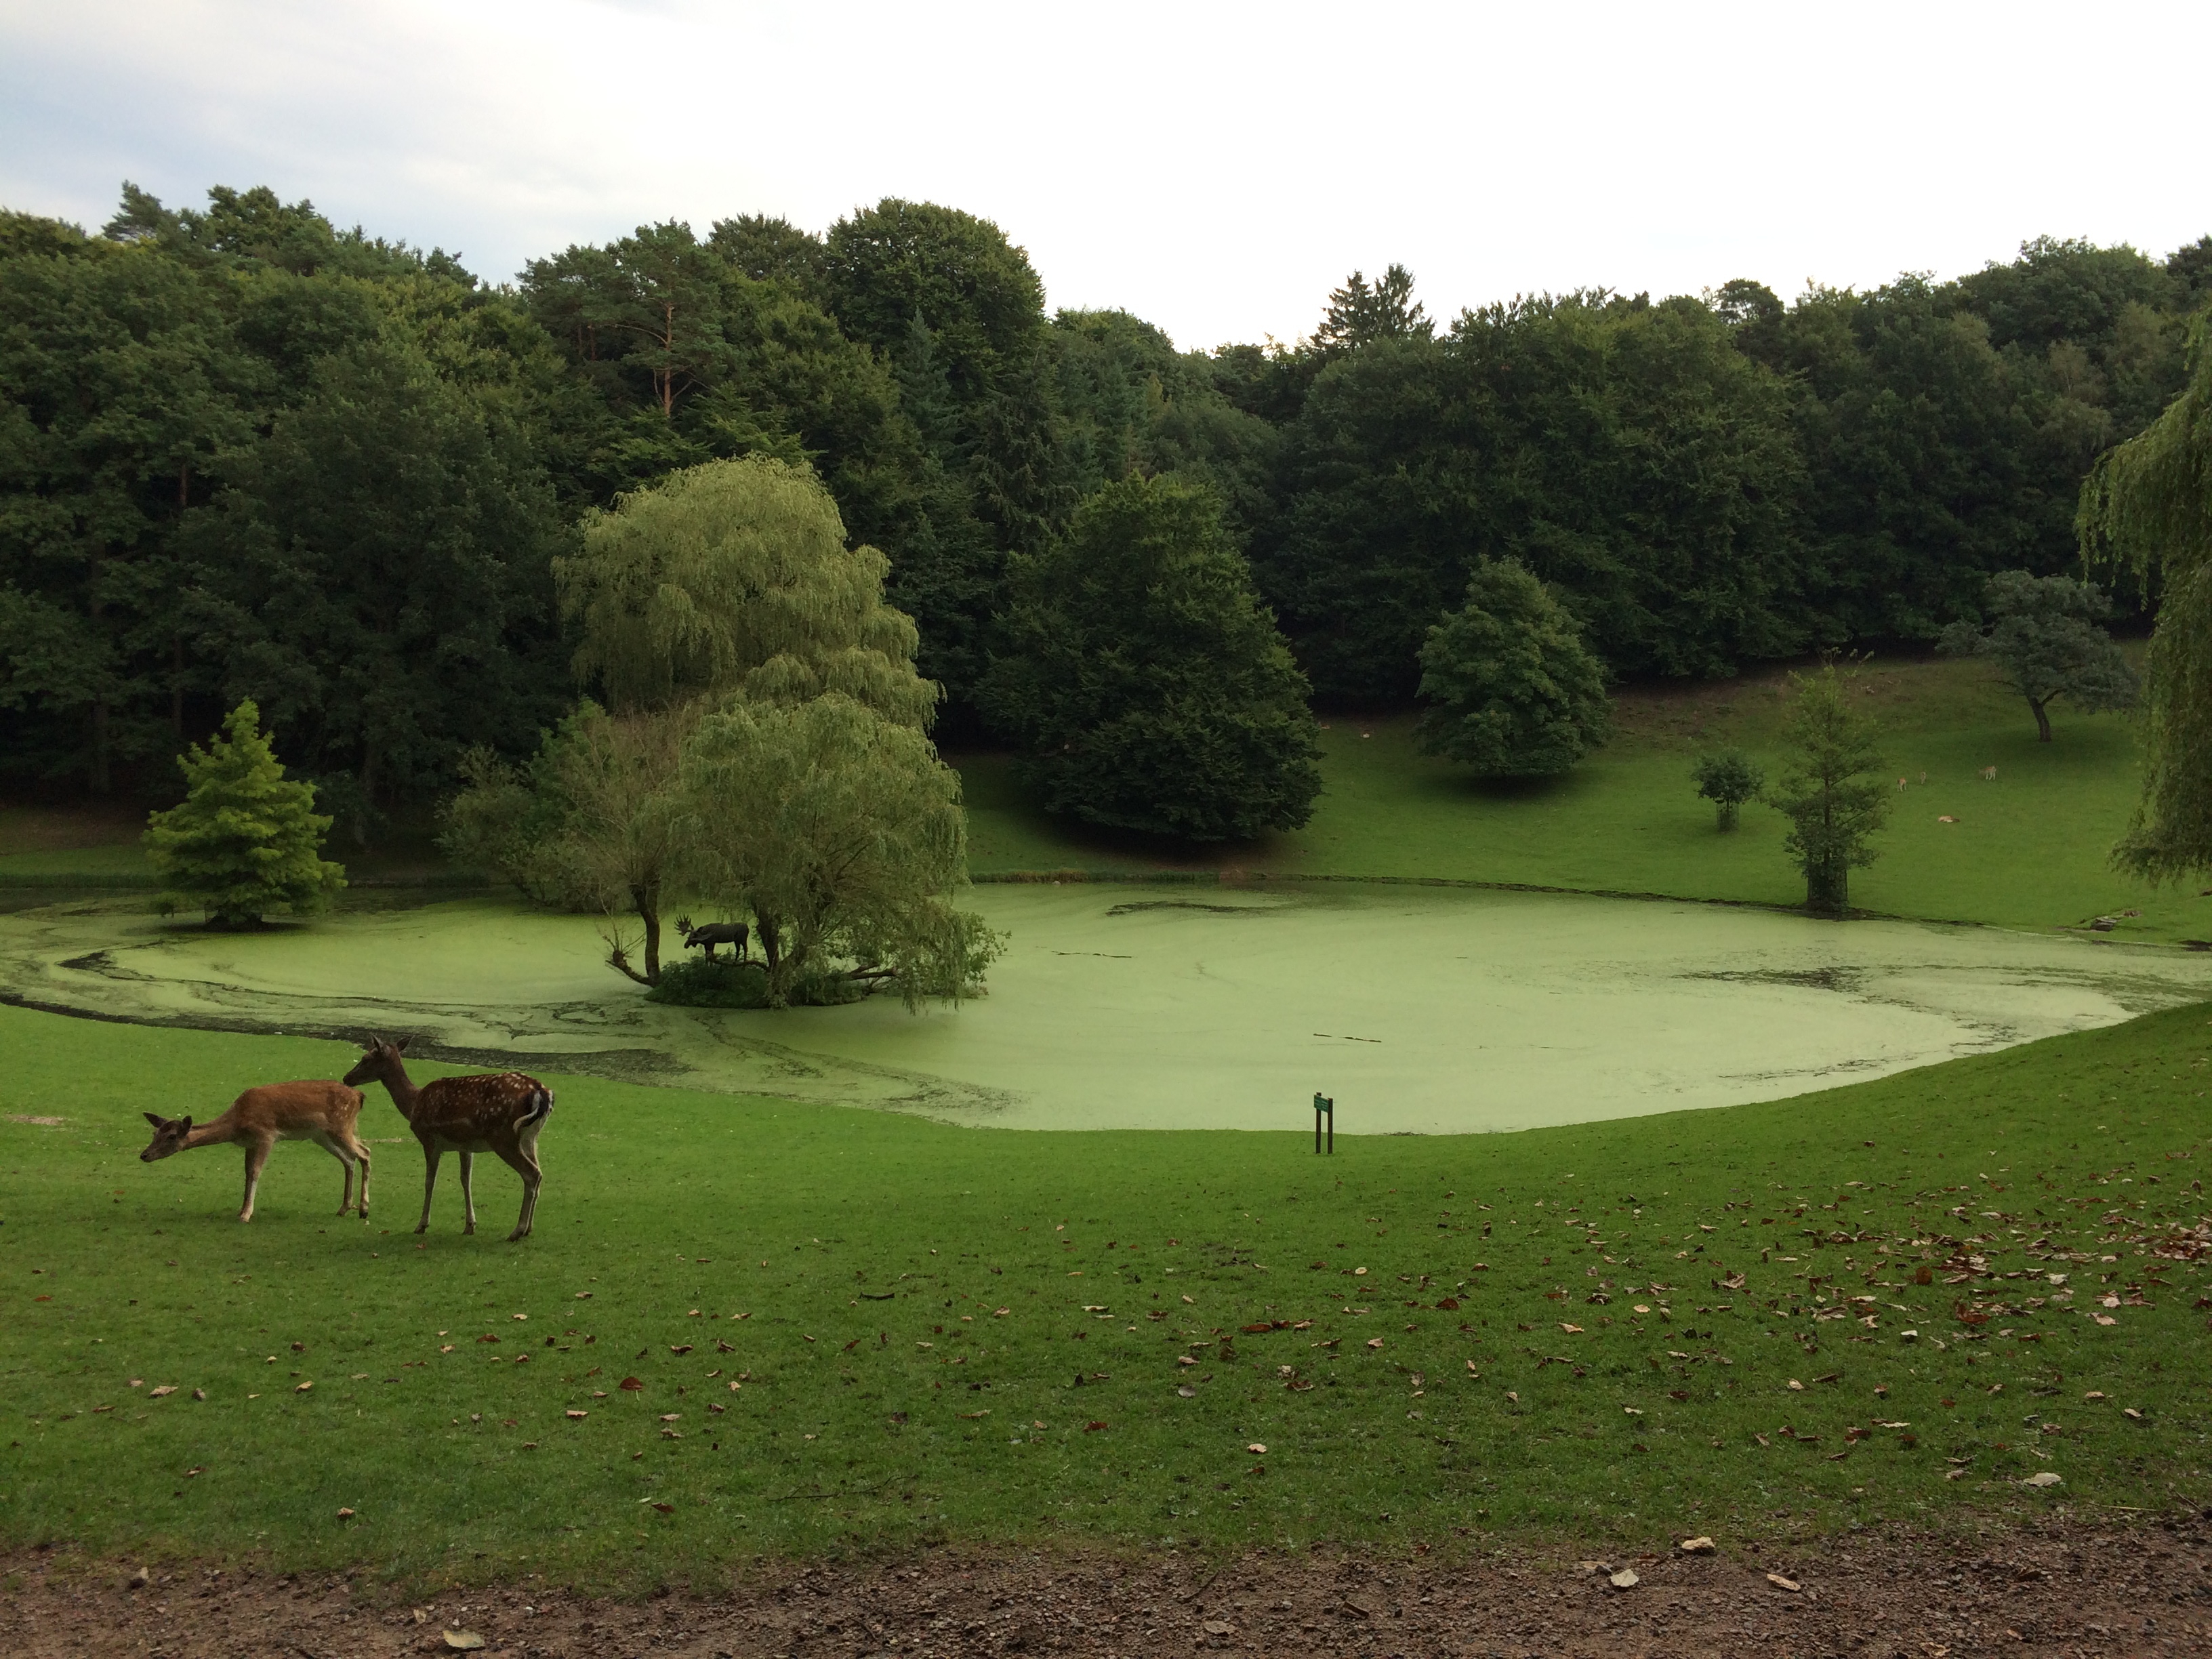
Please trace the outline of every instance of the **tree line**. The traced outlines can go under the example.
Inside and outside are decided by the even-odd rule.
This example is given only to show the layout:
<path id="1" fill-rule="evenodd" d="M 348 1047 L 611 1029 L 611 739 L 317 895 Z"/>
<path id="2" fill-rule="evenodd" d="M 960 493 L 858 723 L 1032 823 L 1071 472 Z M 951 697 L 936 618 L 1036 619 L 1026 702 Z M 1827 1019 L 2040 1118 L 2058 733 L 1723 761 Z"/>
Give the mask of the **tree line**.
<path id="1" fill-rule="evenodd" d="M 1434 742 L 1480 753 L 1501 728 L 1448 707 L 1481 676 L 1468 657 L 1499 607 L 1589 653 L 1606 677 L 1710 676 L 1818 648 L 1937 636 L 1981 617 L 1991 575 L 2072 568 L 2076 501 L 2098 457 L 2147 429 L 2185 385 L 2187 319 L 2212 300 L 2212 237 L 2166 257 L 2048 239 L 1956 282 L 1908 276 L 1869 293 L 1814 288 L 1789 302 L 1746 281 L 1668 300 L 1584 290 L 1429 319 L 1402 268 L 1340 286 L 1308 338 L 1178 351 L 1163 331 L 1121 311 L 1048 311 L 1039 273 L 997 226 L 950 208 L 887 199 L 814 235 L 760 216 L 657 227 L 533 261 L 512 285 L 483 283 L 453 257 L 337 228 L 307 203 L 221 188 L 186 210 L 131 187 L 102 230 L 0 213 L 0 764 L 8 784 L 164 790 L 173 756 L 249 697 L 323 805 L 356 837 L 393 807 L 451 790 L 471 754 L 524 763 L 574 710 L 578 672 L 611 709 L 624 703 L 556 588 L 594 514 L 702 464 L 764 457 L 819 478 L 851 543 L 882 550 L 887 602 L 915 623 L 914 670 L 943 688 L 939 737 L 1018 743 L 1042 797 L 1091 821 L 1203 837 L 1300 821 L 1315 787 L 1307 705 L 1382 707 L 1442 687 Z M 1562 755 L 1595 738 L 1592 671 L 1576 661 L 1554 707 L 1511 715 Z M 1174 793 L 1195 768 L 1236 781 L 1204 800 Z M 2123 604 L 2156 596 L 2153 560 Z"/>

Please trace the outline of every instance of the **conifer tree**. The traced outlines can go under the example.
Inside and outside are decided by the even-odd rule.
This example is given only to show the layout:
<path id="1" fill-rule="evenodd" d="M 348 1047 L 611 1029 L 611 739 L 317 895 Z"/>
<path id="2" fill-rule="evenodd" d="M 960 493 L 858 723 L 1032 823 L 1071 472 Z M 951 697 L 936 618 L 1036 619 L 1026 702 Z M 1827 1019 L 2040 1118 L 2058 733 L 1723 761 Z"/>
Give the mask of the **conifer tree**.
<path id="1" fill-rule="evenodd" d="M 165 882 L 162 902 L 169 908 L 197 904 L 213 928 L 256 927 L 266 911 L 282 907 L 301 915 L 323 908 L 331 893 L 344 885 L 343 867 L 319 855 L 332 819 L 313 813 L 314 787 L 286 779 L 252 700 L 246 700 L 227 716 L 224 734 L 203 749 L 195 744 L 178 762 L 187 780 L 187 798 L 176 807 L 153 814 L 143 840 L 149 857 Z"/>
<path id="2" fill-rule="evenodd" d="M 1888 793 L 1875 774 L 1880 764 L 1873 720 L 1848 706 L 1848 683 L 1831 662 L 1814 676 L 1792 676 L 1798 688 L 1797 703 L 1783 736 L 1788 757 L 1783 778 L 1770 802 L 1794 824 L 1784 843 L 1806 876 L 1808 908 L 1840 916 L 1848 908 L 1849 871 L 1871 863 L 1876 855 L 1866 842 L 1888 816 Z"/>
<path id="3" fill-rule="evenodd" d="M 1517 560 L 1479 560 L 1469 583 L 1465 606 L 1431 628 L 1419 659 L 1424 672 L 1419 692 L 1431 705 L 1422 715 L 1417 733 L 1423 750 L 1472 766 L 1481 776 L 1536 776 L 1565 773 L 1611 734 L 1611 708 L 1604 688 L 1604 667 L 1585 645 L 1575 619 Z"/>

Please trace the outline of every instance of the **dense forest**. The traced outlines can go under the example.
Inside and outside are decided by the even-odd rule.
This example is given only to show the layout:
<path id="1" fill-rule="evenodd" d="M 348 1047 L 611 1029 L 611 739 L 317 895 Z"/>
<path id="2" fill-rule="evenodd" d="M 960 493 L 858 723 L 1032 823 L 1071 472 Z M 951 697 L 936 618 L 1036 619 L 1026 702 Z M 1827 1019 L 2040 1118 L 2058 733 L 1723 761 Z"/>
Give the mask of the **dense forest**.
<path id="1" fill-rule="evenodd" d="M 1613 678 L 1727 675 L 1748 662 L 1876 641 L 1927 641 L 1976 611 L 1991 573 L 2071 568 L 2080 486 L 2099 454 L 2148 426 L 2182 386 L 2189 319 L 2212 301 L 2212 236 L 2167 257 L 2049 239 L 1956 282 L 1909 276 L 1872 293 L 1814 288 L 1790 302 L 1747 281 L 1668 300 L 1589 289 L 1431 319 L 1402 268 L 1346 281 L 1304 339 L 1180 352 L 1160 330 L 1124 312 L 1047 310 L 1040 273 L 996 226 L 950 208 L 888 199 L 815 235 L 760 216 L 658 227 L 533 261 L 512 285 L 484 283 L 448 256 L 336 228 L 307 203 L 217 188 L 204 210 L 175 210 L 130 185 L 101 231 L 0 212 L 0 787 L 173 793 L 173 757 L 245 696 L 257 701 L 284 756 L 358 835 L 386 811 L 447 789 L 472 747 L 524 755 L 573 703 L 576 688 L 550 574 L 588 514 L 687 465 L 756 453 L 813 468 L 851 536 L 888 554 L 890 599 L 920 624 L 920 670 L 946 687 L 940 738 L 992 741 L 983 689 L 1024 569 L 1066 550 L 1079 507 L 1111 485 L 1165 474 L 1206 495 L 1322 706 L 1382 707 L 1413 699 L 1424 639 L 1487 561 L 1515 558 L 1558 597 Z"/>

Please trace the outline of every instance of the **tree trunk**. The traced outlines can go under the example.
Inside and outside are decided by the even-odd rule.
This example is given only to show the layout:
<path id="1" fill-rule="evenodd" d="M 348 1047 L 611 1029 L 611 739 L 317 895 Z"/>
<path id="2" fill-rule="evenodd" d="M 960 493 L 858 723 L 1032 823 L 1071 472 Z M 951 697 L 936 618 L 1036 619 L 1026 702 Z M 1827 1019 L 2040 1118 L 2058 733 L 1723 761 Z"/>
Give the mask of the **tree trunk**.
<path id="1" fill-rule="evenodd" d="M 1717 803 L 1717 828 L 1721 832 L 1732 831 L 1737 828 L 1740 806 L 1739 803 L 1723 800 Z"/>
<path id="2" fill-rule="evenodd" d="M 761 942 L 768 971 L 769 1007 L 778 1008 L 787 1006 L 785 961 L 782 951 L 781 929 L 778 920 L 771 915 L 756 910 L 755 931 Z"/>
<path id="3" fill-rule="evenodd" d="M 659 891 L 657 887 L 633 888 L 633 901 L 643 927 L 645 961 L 644 981 L 648 985 L 657 985 L 660 977 L 660 950 L 661 924 L 658 908 Z"/>
<path id="4" fill-rule="evenodd" d="M 373 747 L 364 744 L 362 759 L 358 775 L 362 795 L 362 805 L 351 827 L 353 837 L 357 848 L 364 851 L 368 848 L 369 818 L 374 811 L 376 784 L 376 757 Z"/>
<path id="5" fill-rule="evenodd" d="M 111 791 L 110 748 L 110 706 L 105 696 L 96 696 L 91 706 L 91 745 L 90 784 L 94 794 L 105 796 Z"/>
<path id="6" fill-rule="evenodd" d="M 2048 743 L 2052 740 L 2052 730 L 2046 713 L 2048 699 L 2039 700 L 2030 698 L 2029 702 L 2037 721 L 2039 742 Z"/>
<path id="7" fill-rule="evenodd" d="M 94 693 L 90 708 L 90 738 L 89 783 L 94 793 L 103 797 L 111 792 L 110 748 L 110 705 L 104 690 Z M 105 560 L 96 553 L 90 561 L 87 604 L 88 614 L 95 633 L 100 633 L 105 606 L 102 583 Z"/>
<path id="8" fill-rule="evenodd" d="M 1808 888 L 1807 908 L 1814 911 L 1842 916 L 1848 908 L 1848 865 L 1841 860 L 1826 860 L 1809 865 L 1807 869 Z"/>

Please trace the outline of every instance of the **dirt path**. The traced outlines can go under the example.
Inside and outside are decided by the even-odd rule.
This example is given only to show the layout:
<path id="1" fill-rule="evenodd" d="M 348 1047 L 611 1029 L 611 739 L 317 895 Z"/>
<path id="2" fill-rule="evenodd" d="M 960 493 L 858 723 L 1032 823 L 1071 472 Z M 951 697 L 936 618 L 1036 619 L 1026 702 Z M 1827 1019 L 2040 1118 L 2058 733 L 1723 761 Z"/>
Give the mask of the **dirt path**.
<path id="1" fill-rule="evenodd" d="M 1942 1540 L 1893 1531 L 1832 1540 L 1815 1549 L 1578 1562 L 1509 1553 L 1462 1564 L 1363 1559 L 1326 1549 L 1297 1558 L 1260 1554 L 1214 1571 L 1197 1559 L 934 1552 L 889 1564 L 796 1568 L 710 1599 L 678 1595 L 617 1603 L 517 1584 L 448 1595 L 421 1607 L 391 1601 L 362 1576 L 278 1577 L 181 1565 L 155 1569 L 135 1589 L 131 1564 L 90 1565 L 33 1552 L 0 1559 L 0 1650 L 20 1659 L 125 1654 L 174 1659 L 257 1653 L 324 1659 L 451 1651 L 446 1631 L 478 1633 L 492 1655 L 690 1659 L 863 1656 L 1142 1655 L 1211 1650 L 1280 1655 L 1573 1656 L 1751 1655 L 1931 1659 L 1989 1652 L 2029 1656 L 2212 1654 L 2212 1528 L 2188 1521 L 2100 1531 L 2052 1529 Z M 1617 1589 L 1609 1573 L 1625 1567 L 1639 1581 Z"/>

